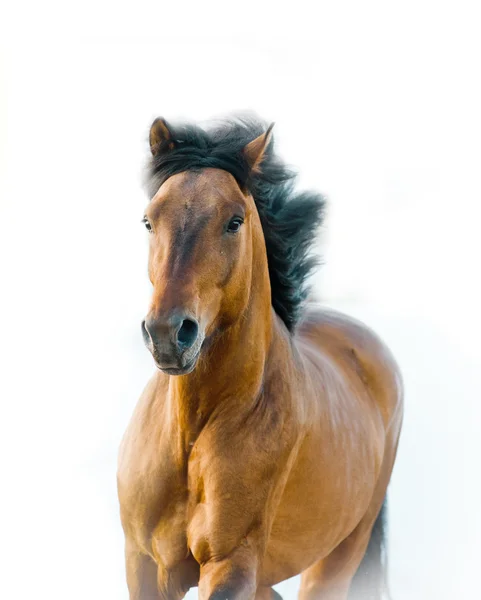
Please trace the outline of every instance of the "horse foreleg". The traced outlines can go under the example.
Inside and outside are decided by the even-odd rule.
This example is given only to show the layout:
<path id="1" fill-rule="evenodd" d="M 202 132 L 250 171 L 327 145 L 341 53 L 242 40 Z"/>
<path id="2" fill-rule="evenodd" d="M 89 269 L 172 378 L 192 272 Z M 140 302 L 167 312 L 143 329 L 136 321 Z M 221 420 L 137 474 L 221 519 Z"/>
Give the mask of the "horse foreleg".
<path id="1" fill-rule="evenodd" d="M 130 600 L 162 600 L 159 594 L 157 582 L 158 578 L 158 570 L 157 566 L 150 556 L 141 553 L 136 549 L 130 548 L 127 543 L 126 550 L 126 574 Z"/>

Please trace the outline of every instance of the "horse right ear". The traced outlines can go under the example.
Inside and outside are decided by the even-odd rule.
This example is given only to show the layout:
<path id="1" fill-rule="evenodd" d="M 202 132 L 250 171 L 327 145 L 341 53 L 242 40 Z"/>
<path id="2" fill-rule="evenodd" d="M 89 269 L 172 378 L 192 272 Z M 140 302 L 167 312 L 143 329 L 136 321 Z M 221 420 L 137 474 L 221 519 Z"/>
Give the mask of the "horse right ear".
<path id="1" fill-rule="evenodd" d="M 273 122 L 268 128 L 266 132 L 260 135 L 245 146 L 243 152 L 245 158 L 250 168 L 251 172 L 256 173 L 260 172 L 260 167 L 272 138 L 272 130 L 274 126 Z"/>
<path id="2" fill-rule="evenodd" d="M 158 118 L 154 120 L 150 129 L 149 138 L 150 147 L 153 157 L 160 153 L 164 153 L 174 148 L 174 143 L 171 131 L 165 119 L 161 118 Z"/>

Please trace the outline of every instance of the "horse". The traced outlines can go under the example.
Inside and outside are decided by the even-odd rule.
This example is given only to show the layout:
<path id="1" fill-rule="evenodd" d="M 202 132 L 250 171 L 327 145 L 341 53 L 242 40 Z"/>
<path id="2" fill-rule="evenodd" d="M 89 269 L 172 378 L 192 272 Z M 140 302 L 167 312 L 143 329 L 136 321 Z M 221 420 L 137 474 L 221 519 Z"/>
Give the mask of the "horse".
<path id="1" fill-rule="evenodd" d="M 389 349 L 367 326 L 336 311 L 325 309 L 310 300 L 309 277 L 317 263 L 312 246 L 325 215 L 326 201 L 320 194 L 296 191 L 295 174 L 275 154 L 271 127 L 256 117 L 237 116 L 208 125 L 172 124 L 161 118 L 155 120 L 149 132 L 150 150 L 146 181 L 149 200 L 143 220 L 149 237 L 148 274 L 154 290 L 147 316 L 141 326 L 143 339 L 157 366 L 137 405 L 120 446 L 117 477 L 121 521 L 125 537 L 126 579 L 131 600 L 179 600 L 195 585 L 201 600 L 266 600 L 281 597 L 271 586 L 301 573 L 299 600 L 344 600 L 348 598 L 381 598 L 385 590 L 385 500 L 398 446 L 403 414 L 403 386 L 399 369 Z"/>

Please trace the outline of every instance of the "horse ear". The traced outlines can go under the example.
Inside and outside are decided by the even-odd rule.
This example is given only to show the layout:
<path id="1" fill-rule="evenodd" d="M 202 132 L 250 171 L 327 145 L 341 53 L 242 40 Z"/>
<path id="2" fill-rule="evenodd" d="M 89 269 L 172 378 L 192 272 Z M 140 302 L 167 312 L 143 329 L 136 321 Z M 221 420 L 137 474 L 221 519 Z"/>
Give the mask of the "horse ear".
<path id="1" fill-rule="evenodd" d="M 161 118 L 156 118 L 152 124 L 149 135 L 150 148 L 153 156 L 155 156 L 161 152 L 165 152 L 174 148 L 174 144 L 171 131 L 165 119 Z"/>
<path id="2" fill-rule="evenodd" d="M 264 157 L 272 137 L 272 130 L 274 126 L 273 122 L 268 128 L 266 132 L 262 134 L 250 142 L 244 147 L 243 152 L 252 172 L 260 172 L 260 165 Z"/>

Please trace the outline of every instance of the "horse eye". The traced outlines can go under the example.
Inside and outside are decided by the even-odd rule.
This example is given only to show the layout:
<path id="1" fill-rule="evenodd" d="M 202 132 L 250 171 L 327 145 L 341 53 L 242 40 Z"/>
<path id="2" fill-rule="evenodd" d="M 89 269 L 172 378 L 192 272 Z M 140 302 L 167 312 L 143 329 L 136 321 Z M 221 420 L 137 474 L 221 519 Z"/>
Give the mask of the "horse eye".
<path id="1" fill-rule="evenodd" d="M 227 229 L 228 233 L 237 233 L 241 227 L 243 223 L 243 219 L 239 217 L 233 217 L 228 224 Z"/>
<path id="2" fill-rule="evenodd" d="M 144 224 L 148 232 L 150 233 L 152 232 L 152 228 L 150 223 L 146 217 L 144 217 L 141 222 Z"/>

